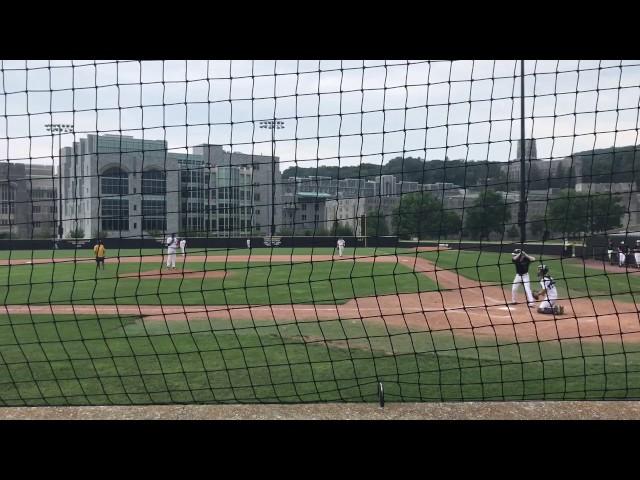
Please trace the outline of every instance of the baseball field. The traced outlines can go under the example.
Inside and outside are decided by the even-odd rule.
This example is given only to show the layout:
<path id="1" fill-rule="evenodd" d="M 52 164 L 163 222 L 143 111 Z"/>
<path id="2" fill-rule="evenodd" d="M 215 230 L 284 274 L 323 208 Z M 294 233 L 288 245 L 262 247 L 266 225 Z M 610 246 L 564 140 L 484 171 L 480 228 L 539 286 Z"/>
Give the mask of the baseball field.
<path id="1" fill-rule="evenodd" d="M 378 381 L 384 384 L 386 401 L 407 401 L 637 398 L 640 393 L 640 325 L 634 300 L 640 292 L 640 274 L 578 259 L 542 258 L 556 280 L 565 314 L 558 317 L 540 314 L 523 303 L 508 305 L 514 273 L 509 255 L 453 250 L 428 251 L 348 248 L 340 259 L 332 249 L 278 249 L 190 250 L 184 261 L 178 253 L 177 270 L 166 270 L 159 250 L 108 250 L 105 270 L 97 270 L 90 251 L 13 251 L 0 254 L 0 405 L 58 405 L 258 402 L 376 401 Z"/>

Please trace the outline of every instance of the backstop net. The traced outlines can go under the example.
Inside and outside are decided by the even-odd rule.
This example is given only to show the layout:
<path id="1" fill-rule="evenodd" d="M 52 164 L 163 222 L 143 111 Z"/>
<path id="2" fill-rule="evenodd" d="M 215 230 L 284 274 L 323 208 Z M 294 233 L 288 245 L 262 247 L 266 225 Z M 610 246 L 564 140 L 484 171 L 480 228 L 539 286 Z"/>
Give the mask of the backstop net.
<path id="1" fill-rule="evenodd" d="M 625 399 L 640 397 L 640 322 L 636 300 L 640 287 L 638 122 L 640 101 L 640 61 L 291 61 L 0 61 L 0 402 L 1 406 L 229 403 L 369 402 L 414 401 Z"/>

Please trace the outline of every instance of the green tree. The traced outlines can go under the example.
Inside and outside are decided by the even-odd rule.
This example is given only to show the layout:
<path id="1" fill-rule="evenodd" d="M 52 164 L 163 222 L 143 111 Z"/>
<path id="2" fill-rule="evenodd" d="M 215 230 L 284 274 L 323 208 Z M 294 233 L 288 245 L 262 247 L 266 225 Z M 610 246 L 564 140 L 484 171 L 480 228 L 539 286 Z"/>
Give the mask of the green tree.
<path id="1" fill-rule="evenodd" d="M 440 233 L 439 237 L 447 237 L 451 235 L 459 235 L 461 230 L 462 224 L 461 218 L 454 212 L 450 211 L 443 210 L 442 217 Z"/>
<path id="2" fill-rule="evenodd" d="M 501 194 L 492 190 L 487 189 L 478 198 L 465 214 L 465 231 L 474 239 L 479 239 L 486 238 L 493 232 L 500 233 L 504 231 L 504 224 L 508 222 L 511 218 L 511 214 Z"/>
<path id="3" fill-rule="evenodd" d="M 589 228 L 587 231 L 591 233 L 598 233 L 617 228 L 622 227 L 621 219 L 625 212 L 624 208 L 619 202 L 619 198 L 612 195 L 596 195 L 589 198 Z"/>
<path id="4" fill-rule="evenodd" d="M 389 234 L 389 231 L 385 217 L 377 210 L 370 210 L 366 215 L 366 236 L 384 236 Z"/>
<path id="5" fill-rule="evenodd" d="M 515 226 L 517 225 L 513 225 L 506 231 L 507 238 L 514 239 L 520 238 L 519 237 L 519 232 L 520 234 L 519 228 Z"/>
<path id="6" fill-rule="evenodd" d="M 353 236 L 353 231 L 351 227 L 347 225 L 339 224 L 339 223 L 335 226 L 334 231 L 334 235 L 337 236 Z"/>
<path id="7" fill-rule="evenodd" d="M 84 230 L 81 228 L 76 227 L 75 229 L 70 230 L 68 234 L 68 238 L 75 239 L 83 239 L 84 237 Z"/>
<path id="8" fill-rule="evenodd" d="M 418 237 L 423 238 L 439 238 L 443 236 L 460 230 L 460 218 L 454 213 L 443 209 L 441 202 L 428 192 L 405 194 L 401 199 L 400 205 L 394 214 L 392 223 L 395 233 L 402 238 Z"/>
<path id="9" fill-rule="evenodd" d="M 551 200 L 549 204 L 549 225 L 552 230 L 571 237 L 576 236 L 582 232 L 598 233 L 617 228 L 621 226 L 621 218 L 624 213 L 624 207 L 619 204 L 619 199 L 611 194 L 602 195 L 581 193 L 573 190 L 565 190 L 557 197 Z"/>
<path id="10" fill-rule="evenodd" d="M 530 228 L 532 236 L 537 238 L 541 238 L 546 228 L 546 223 L 544 218 L 538 216 L 533 218 L 530 222 Z"/>

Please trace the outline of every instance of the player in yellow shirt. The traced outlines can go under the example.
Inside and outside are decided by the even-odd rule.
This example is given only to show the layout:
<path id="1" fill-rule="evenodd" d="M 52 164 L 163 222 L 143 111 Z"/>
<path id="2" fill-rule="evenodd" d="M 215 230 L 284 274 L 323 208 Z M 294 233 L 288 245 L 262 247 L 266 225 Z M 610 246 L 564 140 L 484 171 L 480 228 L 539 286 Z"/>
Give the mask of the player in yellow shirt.
<path id="1" fill-rule="evenodd" d="M 104 271 L 105 257 L 106 250 L 105 248 L 102 241 L 98 239 L 98 243 L 94 246 L 94 252 L 96 260 L 96 268 L 97 270 L 101 264 Z"/>

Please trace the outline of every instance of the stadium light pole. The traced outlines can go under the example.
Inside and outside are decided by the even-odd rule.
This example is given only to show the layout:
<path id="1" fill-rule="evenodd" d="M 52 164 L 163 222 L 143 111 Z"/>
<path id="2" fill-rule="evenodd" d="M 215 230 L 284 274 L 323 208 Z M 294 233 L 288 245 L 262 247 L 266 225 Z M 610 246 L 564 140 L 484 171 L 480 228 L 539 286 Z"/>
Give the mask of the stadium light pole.
<path id="1" fill-rule="evenodd" d="M 58 237 L 61 241 L 63 235 L 62 216 L 62 179 L 61 156 L 61 138 L 64 133 L 74 133 L 74 126 L 71 124 L 46 124 L 45 127 L 47 131 L 51 132 L 52 136 L 57 133 L 59 141 L 58 156 L 59 160 L 58 165 L 58 190 L 57 194 L 58 198 Z M 53 167 L 53 157 L 52 159 L 52 169 Z"/>
<path id="2" fill-rule="evenodd" d="M 276 187 L 275 176 L 275 131 L 281 129 L 285 129 L 285 121 L 273 119 L 274 120 L 264 120 L 259 122 L 260 128 L 266 129 L 270 129 L 272 133 L 272 167 L 271 171 L 272 175 L 272 186 L 271 217 L 271 237 L 275 237 L 275 191 Z"/>

